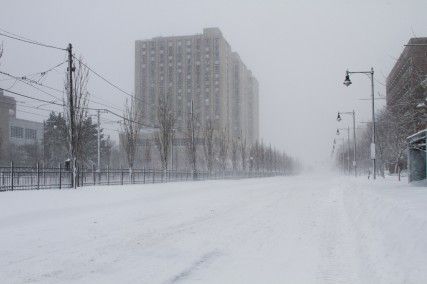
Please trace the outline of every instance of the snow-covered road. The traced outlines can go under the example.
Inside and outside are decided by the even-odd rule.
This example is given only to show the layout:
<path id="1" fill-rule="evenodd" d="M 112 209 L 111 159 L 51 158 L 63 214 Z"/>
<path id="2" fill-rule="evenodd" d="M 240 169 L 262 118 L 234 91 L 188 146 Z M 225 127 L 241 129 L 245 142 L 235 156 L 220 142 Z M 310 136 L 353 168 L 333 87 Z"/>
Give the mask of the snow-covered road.
<path id="1" fill-rule="evenodd" d="M 427 283 L 427 188 L 410 188 L 404 183 L 378 180 L 373 184 L 365 179 L 312 176 L 302 176 L 226 181 L 214 181 L 76 189 L 0 193 L 0 283 L 264 283 Z"/>

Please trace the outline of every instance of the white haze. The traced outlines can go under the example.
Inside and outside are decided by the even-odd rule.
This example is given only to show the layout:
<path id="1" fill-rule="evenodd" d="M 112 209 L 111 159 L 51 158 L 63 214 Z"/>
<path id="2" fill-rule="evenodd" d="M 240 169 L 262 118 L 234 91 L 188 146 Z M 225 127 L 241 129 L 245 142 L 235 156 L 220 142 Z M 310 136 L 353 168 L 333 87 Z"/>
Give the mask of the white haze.
<path id="1" fill-rule="evenodd" d="M 370 90 L 369 79 L 362 76 L 353 76 L 353 86 L 347 88 L 342 85 L 345 69 L 366 70 L 373 66 L 376 72 L 376 92 L 385 97 L 385 78 L 410 37 L 427 35 L 427 1 L 282 1 L 199 1 L 63 1 L 54 0 L 50 1 L 5 1 L 1 3 L 0 28 L 33 39 L 65 47 L 70 41 L 78 54 L 82 54 L 90 66 L 129 92 L 134 92 L 134 40 L 158 36 L 179 35 L 201 33 L 204 27 L 219 27 L 234 50 L 238 52 L 260 82 L 260 121 L 261 139 L 307 162 L 328 161 L 337 124 L 335 119 L 337 110 L 346 111 L 354 109 L 359 113 L 358 121 L 370 121 L 370 101 L 361 101 L 360 98 L 369 98 Z M 5 52 L 0 70 L 19 75 L 43 70 L 65 59 L 65 53 L 41 48 L 36 48 L 2 38 Z M 90 89 L 98 100 L 121 108 L 126 97 L 93 76 Z M 64 75 L 55 73 L 49 77 L 49 84 L 61 88 Z M 43 118 L 22 112 L 20 117 L 38 120 Z M 0 87 L 9 87 L 13 82 L 0 81 Z M 385 101 L 377 101 L 378 109 Z M 14 90 L 25 90 L 17 85 Z M 347 126 L 347 119 L 340 127 Z M 108 125 L 112 129 L 118 125 Z"/>

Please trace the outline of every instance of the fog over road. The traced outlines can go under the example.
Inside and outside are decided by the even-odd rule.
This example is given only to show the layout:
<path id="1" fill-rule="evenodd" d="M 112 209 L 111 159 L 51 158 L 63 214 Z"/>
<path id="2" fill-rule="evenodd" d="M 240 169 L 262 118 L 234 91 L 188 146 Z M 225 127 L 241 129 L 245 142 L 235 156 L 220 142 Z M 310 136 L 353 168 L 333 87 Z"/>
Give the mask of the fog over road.
<path id="1" fill-rule="evenodd" d="M 54 190 L 0 193 L 0 283 L 274 283 L 427 283 L 427 239 L 427 191 L 414 188 L 410 188 L 404 183 L 380 179 L 373 183 L 363 178 L 320 176 L 284 177 L 222 181 L 211 181 L 129 186 L 91 187 L 75 190 Z"/>

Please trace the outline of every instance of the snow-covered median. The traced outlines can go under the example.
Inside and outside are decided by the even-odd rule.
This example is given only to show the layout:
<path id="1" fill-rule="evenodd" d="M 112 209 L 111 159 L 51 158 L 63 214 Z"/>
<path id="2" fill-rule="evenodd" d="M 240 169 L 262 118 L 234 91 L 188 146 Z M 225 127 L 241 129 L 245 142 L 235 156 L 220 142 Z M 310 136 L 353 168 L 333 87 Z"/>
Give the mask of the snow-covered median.
<path id="1" fill-rule="evenodd" d="M 374 183 L 365 179 L 342 178 L 315 176 L 255 179 L 89 188 L 74 190 L 56 190 L 0 193 L 0 283 L 316 283 L 427 283 L 427 188 L 409 188 L 405 183 L 378 180 Z"/>

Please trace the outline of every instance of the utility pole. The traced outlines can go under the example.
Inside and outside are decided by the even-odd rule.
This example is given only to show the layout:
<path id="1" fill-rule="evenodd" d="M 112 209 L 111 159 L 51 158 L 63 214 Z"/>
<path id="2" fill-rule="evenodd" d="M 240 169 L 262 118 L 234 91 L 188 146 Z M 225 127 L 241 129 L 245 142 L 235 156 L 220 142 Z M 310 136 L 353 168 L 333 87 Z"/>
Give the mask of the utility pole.
<path id="1" fill-rule="evenodd" d="M 197 179 L 196 164 L 196 150 L 195 139 L 194 120 L 194 113 L 193 104 L 193 100 L 191 100 L 191 129 L 192 133 L 191 134 L 192 150 L 192 154 L 193 172 L 193 179 Z"/>
<path id="2" fill-rule="evenodd" d="M 77 186 L 77 166 L 76 149 L 75 124 L 74 102 L 73 93 L 73 75 L 74 69 L 73 64 L 72 45 L 70 42 L 67 49 L 69 65 L 68 67 L 69 83 L 69 102 L 70 124 L 70 147 L 71 157 L 72 177 L 71 186 L 76 189 Z"/>
<path id="3" fill-rule="evenodd" d="M 355 112 L 353 109 L 352 113 L 353 119 L 353 135 L 354 143 L 353 156 L 353 160 L 354 174 L 356 178 L 357 176 L 357 170 L 356 153 L 356 125 Z"/>
<path id="4" fill-rule="evenodd" d="M 351 172 L 350 159 L 350 154 L 351 150 L 350 143 L 350 127 L 348 126 L 347 130 L 348 138 L 347 136 L 348 148 L 348 152 L 347 150 L 348 154 L 347 158 L 348 160 L 348 174 L 349 176 Z"/>
<path id="5" fill-rule="evenodd" d="M 101 143 L 101 138 L 100 131 L 101 133 L 100 122 L 100 111 L 98 108 L 97 113 L 97 171 L 100 172 L 101 168 L 101 149 L 100 151 Z"/>
<path id="6" fill-rule="evenodd" d="M 373 162 L 373 179 L 376 179 L 376 132 L 375 113 L 375 108 L 374 87 L 374 70 L 372 66 L 371 68 L 371 73 L 370 71 L 371 77 L 371 81 L 372 109 L 372 121 L 373 125 L 372 127 L 373 131 L 372 135 L 371 154 L 371 158 Z"/>

